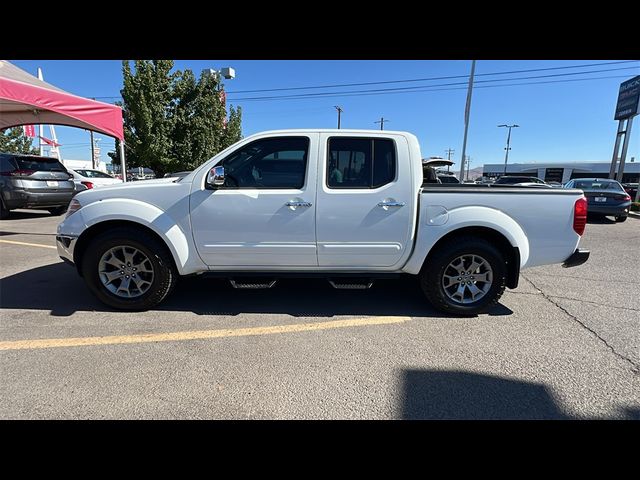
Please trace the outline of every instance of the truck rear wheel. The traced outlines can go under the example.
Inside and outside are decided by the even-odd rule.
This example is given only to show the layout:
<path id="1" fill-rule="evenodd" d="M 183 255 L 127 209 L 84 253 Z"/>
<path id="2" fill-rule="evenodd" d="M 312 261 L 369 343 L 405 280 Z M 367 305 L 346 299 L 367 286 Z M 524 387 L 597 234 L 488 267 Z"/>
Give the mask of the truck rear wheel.
<path id="1" fill-rule="evenodd" d="M 116 309 L 138 311 L 150 309 L 161 302 L 171 291 L 175 285 L 178 275 L 168 248 L 151 234 L 135 228 L 117 228 L 96 236 L 87 247 L 81 262 L 83 276 L 90 290 L 105 304 Z"/>
<path id="2" fill-rule="evenodd" d="M 474 237 L 460 237 L 441 247 L 428 258 L 420 274 L 420 282 L 423 292 L 435 308 L 444 312 L 461 315 L 473 315 L 487 311 L 497 304 L 505 289 L 506 277 L 505 261 L 500 251 L 485 239 Z"/>

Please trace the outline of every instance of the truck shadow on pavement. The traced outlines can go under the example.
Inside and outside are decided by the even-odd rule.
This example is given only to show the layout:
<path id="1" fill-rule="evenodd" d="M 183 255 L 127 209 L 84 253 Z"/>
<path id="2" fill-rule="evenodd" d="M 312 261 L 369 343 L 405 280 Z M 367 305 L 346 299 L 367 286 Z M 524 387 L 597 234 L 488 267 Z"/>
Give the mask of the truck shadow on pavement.
<path id="1" fill-rule="evenodd" d="M 201 315 L 236 315 L 247 313 L 287 314 L 296 317 L 331 317 L 337 315 L 377 315 L 427 317 L 447 317 L 447 315 L 433 309 L 424 297 L 417 282 L 411 277 L 394 280 L 379 280 L 368 290 L 335 290 L 324 279 L 287 279 L 279 281 L 275 288 L 264 290 L 249 290 L 233 289 L 227 280 L 196 278 L 181 278 L 172 294 L 153 310 L 191 312 Z M 49 310 L 53 316 L 69 316 L 78 311 L 116 311 L 100 303 L 90 292 L 75 269 L 61 262 L 24 271 L 0 279 L 0 309 L 30 309 Z M 488 314 L 499 316 L 514 313 L 508 308 L 499 304 Z"/>
<path id="2" fill-rule="evenodd" d="M 502 377 L 480 374 L 464 371 L 443 370 L 439 371 L 427 370 L 404 370 L 403 381 L 403 408 L 402 415 L 404 419 L 444 419 L 467 420 L 510 419 L 570 419 L 554 401 L 552 394 L 543 384 L 519 381 Z"/>
<path id="3" fill-rule="evenodd" d="M 408 369 L 402 371 L 402 418 L 410 420 L 570 420 L 584 419 L 569 415 L 556 401 L 550 389 L 542 383 L 528 382 L 504 377 L 457 370 L 434 370 Z M 614 417 L 592 417 L 591 420 L 640 420 L 640 409 L 634 407 L 620 406 Z"/>

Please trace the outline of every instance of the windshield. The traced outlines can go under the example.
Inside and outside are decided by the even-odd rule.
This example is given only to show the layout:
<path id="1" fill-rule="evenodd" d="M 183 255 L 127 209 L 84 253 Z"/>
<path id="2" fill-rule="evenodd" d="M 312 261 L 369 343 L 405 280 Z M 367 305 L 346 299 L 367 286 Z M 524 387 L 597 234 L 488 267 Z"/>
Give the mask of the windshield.
<path id="1" fill-rule="evenodd" d="M 77 173 L 83 176 L 90 178 L 114 178 L 109 175 L 103 172 L 95 170 L 75 170 Z"/>
<path id="2" fill-rule="evenodd" d="M 582 189 L 597 190 L 610 190 L 623 191 L 622 187 L 619 183 L 615 181 L 599 180 L 584 180 L 580 181 L 575 181 L 574 188 Z"/>
<path id="3" fill-rule="evenodd" d="M 59 171 L 63 172 L 67 170 L 64 167 L 56 158 L 36 157 L 15 157 L 19 170 L 44 171 Z"/>

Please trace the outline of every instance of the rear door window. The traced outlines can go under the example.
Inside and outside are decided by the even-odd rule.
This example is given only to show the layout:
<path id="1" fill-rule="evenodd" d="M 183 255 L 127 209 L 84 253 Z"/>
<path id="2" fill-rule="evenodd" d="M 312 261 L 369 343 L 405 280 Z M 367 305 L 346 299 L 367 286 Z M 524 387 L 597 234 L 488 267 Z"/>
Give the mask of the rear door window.
<path id="1" fill-rule="evenodd" d="M 385 139 L 337 137 L 330 137 L 329 142 L 327 165 L 327 185 L 331 188 L 378 188 L 391 182 L 395 179 L 396 171 L 396 154 L 394 141 L 390 139 Z"/>

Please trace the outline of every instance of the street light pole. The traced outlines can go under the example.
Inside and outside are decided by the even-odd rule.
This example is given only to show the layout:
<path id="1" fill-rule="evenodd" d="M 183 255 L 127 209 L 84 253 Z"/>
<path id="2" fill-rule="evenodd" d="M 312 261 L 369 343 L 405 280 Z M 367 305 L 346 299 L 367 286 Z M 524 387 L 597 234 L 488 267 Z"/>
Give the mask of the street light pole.
<path id="1" fill-rule="evenodd" d="M 511 125 L 501 124 L 503 125 L 498 125 L 498 127 L 504 127 L 508 128 L 508 132 L 507 143 L 505 150 L 506 150 L 505 157 L 504 170 L 503 175 L 506 175 L 507 169 L 507 165 L 510 147 L 510 143 L 511 129 L 513 128 L 517 128 L 520 126 L 516 124 Z"/>

